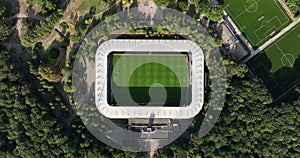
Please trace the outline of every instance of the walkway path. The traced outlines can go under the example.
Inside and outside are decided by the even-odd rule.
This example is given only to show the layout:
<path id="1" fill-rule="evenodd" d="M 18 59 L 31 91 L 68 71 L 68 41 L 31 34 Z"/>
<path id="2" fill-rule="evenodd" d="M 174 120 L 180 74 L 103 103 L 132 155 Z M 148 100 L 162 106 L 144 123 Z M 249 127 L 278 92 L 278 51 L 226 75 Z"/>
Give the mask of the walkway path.
<path id="1" fill-rule="evenodd" d="M 16 19 L 25 18 L 30 18 L 40 20 L 42 20 L 46 18 L 42 16 L 37 14 L 30 14 L 24 13 L 20 13 L 18 14 L 17 14 L 13 16 L 6 18 L 6 20 L 10 20 L 8 21 L 18 18 Z M 23 0 L 19 0 L 21 1 Z M 21 6 L 20 8 L 22 8 Z"/>
<path id="2" fill-rule="evenodd" d="M 32 13 L 27 13 L 27 7 L 26 0 L 18 0 L 19 6 L 19 13 L 6 19 L 7 20 L 17 19 L 17 22 L 14 28 L 12 33 L 10 35 L 7 43 L 1 43 L 1 45 L 6 47 L 8 49 L 6 50 L 14 49 L 16 54 L 16 57 L 14 58 L 18 63 L 23 71 L 24 77 L 30 81 L 34 89 L 39 89 L 42 87 L 38 79 L 34 77 L 30 77 L 30 75 L 27 63 L 22 60 L 21 57 L 25 50 L 26 51 L 30 52 L 30 50 L 29 50 L 20 43 L 20 36 L 22 33 L 22 18 L 31 18 L 39 20 L 45 19 L 42 16 L 36 15 Z M 70 126 L 75 114 L 70 110 L 70 116 L 66 119 L 62 117 L 60 113 L 56 110 L 51 110 L 52 114 L 61 122 L 62 122 L 64 126 L 69 129 Z M 41 97 L 46 105 L 53 101 L 52 95 L 48 93 L 38 93 Z M 72 109 L 72 105 L 71 104 L 66 96 L 62 94 L 62 96 L 64 99 L 69 109 Z M 60 93 L 63 91 L 55 86 L 56 90 Z"/>
<path id="3" fill-rule="evenodd" d="M 69 18 L 71 11 L 76 9 L 79 6 L 76 6 L 77 3 L 78 5 L 78 1 L 77 0 L 75 5 L 75 3 L 76 2 L 71 1 L 70 2 L 66 9 L 62 19 L 58 22 L 56 24 L 53 28 L 51 34 L 47 37 L 44 39 L 39 40 L 38 42 L 42 42 L 42 43 L 46 42 L 50 42 L 49 41 L 54 34 L 55 33 L 55 29 L 59 31 L 60 32 L 62 32 L 59 27 L 61 23 L 69 21 L 75 21 L 80 20 L 80 17 L 74 18 Z M 95 17 L 101 15 L 105 12 L 109 10 L 111 7 L 116 5 L 120 3 L 121 1 L 122 0 L 117 0 L 113 5 L 109 6 L 102 11 L 103 12 L 97 13 L 86 17 L 84 18 Z"/>
<path id="4" fill-rule="evenodd" d="M 18 0 L 19 6 L 19 13 L 18 13 L 15 15 L 9 17 L 5 19 L 9 21 L 10 21 L 14 19 L 18 19 L 19 22 L 19 19 L 26 18 L 30 18 L 40 20 L 42 20 L 46 18 L 42 16 L 34 13 L 33 11 L 28 10 L 28 6 L 26 2 L 26 0 Z"/>
<path id="5" fill-rule="evenodd" d="M 288 14 L 290 18 L 294 21 L 298 20 L 294 17 L 294 16 L 292 12 L 291 12 L 289 8 L 283 0 L 278 0 L 281 5 L 285 10 Z"/>
<path id="6" fill-rule="evenodd" d="M 150 25 L 154 24 L 153 23 L 153 19 L 156 12 L 158 8 L 156 4 L 155 4 L 153 0 L 137 0 L 138 7 L 138 11 L 142 13 L 143 14 L 145 14 L 146 18 L 150 17 Z"/>
<path id="7" fill-rule="evenodd" d="M 27 14 L 26 9 L 27 11 L 27 8 L 25 0 L 18 0 L 19 4 L 19 14 Z M 16 30 L 18 31 L 18 35 L 20 39 L 22 32 L 22 20 L 20 17 L 17 21 L 16 26 Z"/>

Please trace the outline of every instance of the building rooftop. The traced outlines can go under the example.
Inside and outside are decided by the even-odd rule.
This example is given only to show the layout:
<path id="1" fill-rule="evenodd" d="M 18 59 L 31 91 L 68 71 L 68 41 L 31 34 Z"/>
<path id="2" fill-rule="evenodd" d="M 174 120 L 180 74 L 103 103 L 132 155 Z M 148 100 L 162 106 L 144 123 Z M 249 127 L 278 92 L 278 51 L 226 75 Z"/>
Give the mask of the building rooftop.
<path id="1" fill-rule="evenodd" d="M 233 44 L 239 40 L 237 38 L 234 34 L 228 27 L 225 23 L 221 23 L 221 24 L 223 31 Z"/>
<path id="2" fill-rule="evenodd" d="M 218 4 L 220 3 L 216 0 L 211 0 L 210 3 L 210 7 L 215 8 L 217 5 Z"/>

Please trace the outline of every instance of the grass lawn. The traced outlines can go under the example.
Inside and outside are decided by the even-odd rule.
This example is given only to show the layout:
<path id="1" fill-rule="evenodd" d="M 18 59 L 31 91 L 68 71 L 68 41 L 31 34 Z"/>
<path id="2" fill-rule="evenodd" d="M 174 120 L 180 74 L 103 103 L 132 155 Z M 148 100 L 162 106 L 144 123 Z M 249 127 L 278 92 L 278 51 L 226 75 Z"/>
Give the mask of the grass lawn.
<path id="1" fill-rule="evenodd" d="M 187 56 L 183 55 L 170 56 L 158 55 L 113 55 L 113 68 L 117 63 L 120 69 L 113 69 L 113 76 L 112 78 L 114 83 L 118 86 L 141 87 L 149 87 L 155 83 L 159 83 L 166 87 L 188 87 L 188 71 Z M 125 76 L 131 73 L 129 80 L 129 84 Z M 168 65 L 169 66 L 165 66 L 164 63 Z M 118 60 L 122 57 L 122 60 Z"/>
<path id="2" fill-rule="evenodd" d="M 77 9 L 81 14 L 85 14 L 89 12 L 93 6 L 95 9 L 95 14 L 96 14 L 104 10 L 105 7 L 106 9 L 107 5 L 103 0 L 82 0 L 82 2 L 81 3 Z"/>
<path id="3" fill-rule="evenodd" d="M 166 105 L 179 105 L 181 101 L 186 103 L 186 95 L 188 92 L 189 79 L 187 55 L 160 55 L 156 54 L 148 55 L 137 54 L 139 55 L 113 55 L 112 62 L 113 67 L 112 78 L 112 84 L 111 88 L 113 96 L 122 96 L 122 94 L 130 92 L 132 99 L 137 103 L 148 103 L 151 99 L 149 95 L 150 86 L 153 96 L 154 99 L 156 94 L 158 98 L 165 91 L 167 95 L 166 101 L 163 103 Z M 126 100 L 129 99 L 124 99 L 125 102 L 119 103 L 120 104 L 127 105 Z"/>
<path id="4" fill-rule="evenodd" d="M 264 50 L 263 52 L 252 59 L 247 63 L 250 68 L 254 71 L 254 73 L 258 75 L 264 80 L 274 97 L 278 96 L 296 84 L 300 82 L 300 44 L 299 46 L 300 40 L 300 24 L 298 24 L 284 35 Z"/>
<path id="5" fill-rule="evenodd" d="M 291 22 L 291 20 L 288 15 L 277 0 L 225 0 L 225 9 L 229 15 L 235 23 L 247 38 L 250 43 L 251 43 L 253 47 L 258 47 L 261 45 L 273 36 L 280 31 Z"/>

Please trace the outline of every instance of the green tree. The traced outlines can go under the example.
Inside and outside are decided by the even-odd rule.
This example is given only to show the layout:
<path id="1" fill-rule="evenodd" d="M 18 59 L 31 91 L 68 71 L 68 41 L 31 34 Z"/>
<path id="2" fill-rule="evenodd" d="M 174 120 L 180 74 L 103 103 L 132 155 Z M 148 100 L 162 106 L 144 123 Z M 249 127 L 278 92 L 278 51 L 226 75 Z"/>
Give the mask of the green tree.
<path id="1" fill-rule="evenodd" d="M 196 14 L 200 13 L 199 14 L 206 17 L 210 20 L 215 21 L 220 21 L 222 19 L 223 13 L 223 5 L 221 4 L 219 4 L 215 7 L 211 7 L 210 5 L 210 1 L 206 0 L 199 0 L 201 1 L 195 0 L 191 0 L 191 4 L 194 5 L 196 13 Z"/>
<path id="2" fill-rule="evenodd" d="M 3 18 L 2 18 L 4 11 L 5 13 L 6 8 L 3 6 L 1 6 L 0 9 L 0 18 L 1 16 L 0 21 L 0 42 L 5 41 L 10 33 L 11 33 L 11 26 L 9 22 L 8 22 Z"/>
<path id="3" fill-rule="evenodd" d="M 168 6 L 169 5 L 171 1 L 169 0 L 154 0 L 154 1 L 156 5 L 164 7 L 164 6 Z"/>
<path id="4" fill-rule="evenodd" d="M 181 11 L 187 12 L 186 11 L 188 10 L 189 6 L 189 5 L 188 1 L 182 0 L 181 0 L 177 2 L 178 9 Z"/>
<path id="5" fill-rule="evenodd" d="M 284 0 L 284 1 L 294 15 L 295 17 L 299 17 L 300 15 L 300 0 Z"/>
<path id="6" fill-rule="evenodd" d="M 225 59 L 224 63 L 228 80 L 227 83 L 227 92 L 225 106 L 222 111 L 221 115 L 214 127 L 207 135 L 201 138 L 197 137 L 197 129 L 193 135 L 191 144 L 185 147 L 184 146 L 189 143 L 188 140 L 184 139 L 180 142 L 174 142 L 170 151 L 175 151 L 179 156 L 179 153 L 184 153 L 190 157 L 226 157 L 229 155 L 232 157 L 300 157 L 300 140 L 297 138 L 300 131 L 297 127 L 300 122 L 299 116 L 300 112 L 299 104 L 300 102 L 300 87 L 293 93 L 293 97 L 281 103 L 274 104 L 271 106 L 272 99 L 265 85 L 259 82 L 257 78 L 251 75 L 244 64 L 238 64 Z"/>
<path id="7" fill-rule="evenodd" d="M 62 14 L 61 10 L 59 10 L 55 13 L 54 13 L 48 17 L 44 20 L 42 20 L 33 28 L 29 28 L 29 31 L 21 37 L 21 42 L 24 46 L 29 47 L 31 47 L 40 40 L 48 36 L 53 30 L 54 26 L 58 20 L 62 17 L 63 14 Z"/>
<path id="8" fill-rule="evenodd" d="M 41 76 L 45 79 L 50 82 L 59 82 L 61 79 L 61 73 L 52 66 L 48 65 L 44 64 L 46 65 L 43 65 L 39 66 L 38 71 Z"/>
<path id="9" fill-rule="evenodd" d="M 57 9 L 57 3 L 60 1 L 54 0 L 26 0 L 27 4 L 31 5 L 35 5 L 40 9 L 42 13 L 47 13 L 51 11 L 53 11 Z"/>

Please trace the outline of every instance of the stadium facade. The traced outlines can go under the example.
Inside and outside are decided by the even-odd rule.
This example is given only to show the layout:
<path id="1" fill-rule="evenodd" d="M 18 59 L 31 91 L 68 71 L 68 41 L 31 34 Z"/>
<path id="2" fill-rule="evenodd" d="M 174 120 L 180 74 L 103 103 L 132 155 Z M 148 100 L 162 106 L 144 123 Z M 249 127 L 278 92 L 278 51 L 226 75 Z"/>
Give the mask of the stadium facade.
<path id="1" fill-rule="evenodd" d="M 165 39 L 167 40 L 145 39 L 113 39 L 105 42 L 100 45 L 95 56 L 95 69 L 96 75 L 95 84 L 95 97 L 96 105 L 101 114 L 112 119 L 130 119 L 134 118 L 141 119 L 157 118 L 168 119 L 188 119 L 193 117 L 199 113 L 202 108 L 204 101 L 204 55 L 202 49 L 195 43 L 188 40 L 173 40 Z M 163 106 L 159 107 L 153 105 L 141 106 L 111 106 L 108 102 L 108 85 L 110 77 L 108 77 L 109 73 L 108 55 L 112 52 L 152 52 L 165 54 L 163 52 L 188 52 L 191 56 L 190 66 L 189 70 L 191 89 L 191 101 L 189 105 L 177 107 L 167 107 Z"/>

